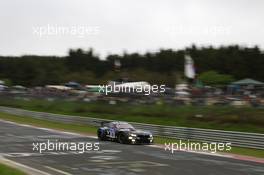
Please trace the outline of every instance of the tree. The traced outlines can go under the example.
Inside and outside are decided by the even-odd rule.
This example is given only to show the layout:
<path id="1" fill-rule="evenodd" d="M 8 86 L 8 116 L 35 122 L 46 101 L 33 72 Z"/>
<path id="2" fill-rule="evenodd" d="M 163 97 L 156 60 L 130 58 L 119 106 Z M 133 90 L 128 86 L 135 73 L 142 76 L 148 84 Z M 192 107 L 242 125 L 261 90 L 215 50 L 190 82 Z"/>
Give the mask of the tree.
<path id="1" fill-rule="evenodd" d="M 230 75 L 224 74 L 219 74 L 218 72 L 214 71 L 209 71 L 207 72 L 201 73 L 198 77 L 198 79 L 202 81 L 204 84 L 209 85 L 217 86 L 218 85 L 226 85 L 232 82 L 233 80 L 234 82 L 234 78 Z"/>
<path id="2" fill-rule="evenodd" d="M 196 73 L 200 74 L 205 84 L 213 85 L 229 83 L 233 78 L 237 79 L 252 78 L 260 81 L 264 81 L 264 51 L 257 47 L 242 47 L 237 45 L 223 46 L 216 48 L 212 46 L 206 47 L 198 47 L 194 45 L 183 50 L 163 49 L 156 52 L 137 53 L 111 54 L 106 57 L 106 59 L 101 59 L 94 53 L 92 49 L 85 50 L 79 49 L 69 50 L 69 55 L 65 57 L 45 56 L 35 56 L 31 55 L 16 57 L 0 56 L 0 78 L 6 78 L 10 79 L 13 85 L 17 84 L 27 86 L 42 86 L 48 84 L 61 84 L 70 79 L 77 79 L 83 82 L 107 82 L 108 80 L 122 78 L 122 76 L 132 77 L 130 80 L 141 80 L 148 81 L 154 84 L 164 83 L 172 87 L 174 86 L 175 82 L 179 80 L 184 68 L 184 55 L 188 54 L 193 58 L 195 66 Z M 114 66 L 115 60 L 120 60 L 122 66 L 119 72 L 116 71 Z"/>

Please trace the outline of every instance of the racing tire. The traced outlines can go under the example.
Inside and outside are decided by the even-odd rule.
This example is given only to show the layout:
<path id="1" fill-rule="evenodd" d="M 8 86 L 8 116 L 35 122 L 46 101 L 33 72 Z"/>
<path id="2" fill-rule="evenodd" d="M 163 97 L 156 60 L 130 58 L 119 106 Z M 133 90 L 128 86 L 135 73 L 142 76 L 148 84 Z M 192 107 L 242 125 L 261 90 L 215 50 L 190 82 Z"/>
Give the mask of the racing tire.
<path id="1" fill-rule="evenodd" d="M 105 131 L 100 130 L 99 129 L 97 133 L 98 139 L 98 140 L 102 141 L 106 141 L 107 140 L 106 133 Z"/>
<path id="2" fill-rule="evenodd" d="M 118 136 L 118 142 L 121 144 L 125 144 L 126 142 L 126 136 L 122 133 L 121 132 Z"/>

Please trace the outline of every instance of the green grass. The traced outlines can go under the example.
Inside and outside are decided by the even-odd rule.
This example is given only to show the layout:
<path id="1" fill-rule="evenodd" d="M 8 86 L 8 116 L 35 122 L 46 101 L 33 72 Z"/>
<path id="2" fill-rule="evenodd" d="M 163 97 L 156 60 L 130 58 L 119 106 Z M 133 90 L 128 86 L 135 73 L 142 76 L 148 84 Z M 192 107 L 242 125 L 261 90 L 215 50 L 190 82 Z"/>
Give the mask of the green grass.
<path id="1" fill-rule="evenodd" d="M 2 119 L 15 122 L 24 124 L 28 124 L 36 126 L 54 129 L 65 131 L 70 131 L 78 133 L 95 135 L 97 130 L 97 128 L 92 126 L 83 125 L 69 124 L 64 124 L 55 122 L 45 121 L 47 120 L 34 119 L 30 117 L 26 117 L 13 115 L 2 113 L 0 113 L 0 119 Z M 232 150 L 228 152 L 231 153 L 237 154 L 250 156 L 264 158 L 264 150 L 250 149 L 246 148 L 232 147 Z M 161 137 L 155 137 L 155 143 L 162 144 L 170 142 L 172 143 L 179 142 L 179 140 Z"/>
<path id="2" fill-rule="evenodd" d="M 26 174 L 20 171 L 5 165 L 1 164 L 0 165 L 0 175 L 26 175 Z"/>
<path id="3" fill-rule="evenodd" d="M 208 106 L 204 107 L 186 106 L 158 105 L 153 104 L 149 105 L 143 104 L 139 105 L 135 105 L 121 102 L 116 105 L 110 105 L 104 102 L 95 102 L 91 103 L 72 101 L 65 101 L 59 100 L 51 101 L 35 99 L 28 100 L 5 98 L 6 99 L 1 98 L 0 105 L 21 108 L 30 110 L 47 112 L 71 115 L 75 115 L 125 121 L 164 125 L 190 127 L 211 129 L 228 130 L 249 132 L 264 133 L 264 108 L 257 108 L 247 107 L 239 108 L 228 106 Z M 204 117 L 195 117 L 198 115 L 202 116 Z"/>
<path id="4" fill-rule="evenodd" d="M 36 119 L 28 117 L 19 116 L 2 113 L 0 113 L 0 119 L 4 119 L 6 120 L 24 124 L 27 124 L 36 126 L 48 128 L 61 130 L 68 131 L 72 131 L 80 133 L 86 133 L 95 134 L 97 130 L 97 128 L 92 126 L 83 125 L 71 124 L 65 124 L 56 122 L 52 122 L 45 120 Z"/>

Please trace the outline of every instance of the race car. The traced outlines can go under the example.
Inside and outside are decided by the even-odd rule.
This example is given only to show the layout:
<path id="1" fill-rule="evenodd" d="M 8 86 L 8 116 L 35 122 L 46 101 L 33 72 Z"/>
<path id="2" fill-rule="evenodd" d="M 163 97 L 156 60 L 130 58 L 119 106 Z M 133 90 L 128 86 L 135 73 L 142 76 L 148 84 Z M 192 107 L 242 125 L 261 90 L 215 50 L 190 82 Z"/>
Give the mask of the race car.
<path id="1" fill-rule="evenodd" d="M 104 141 L 108 140 L 112 141 L 116 141 L 122 144 L 149 144 L 153 143 L 153 136 L 151 132 L 141 130 L 137 130 L 130 124 L 126 122 L 115 121 L 113 122 L 105 122 L 101 123 L 102 126 L 97 130 L 98 139 Z"/>

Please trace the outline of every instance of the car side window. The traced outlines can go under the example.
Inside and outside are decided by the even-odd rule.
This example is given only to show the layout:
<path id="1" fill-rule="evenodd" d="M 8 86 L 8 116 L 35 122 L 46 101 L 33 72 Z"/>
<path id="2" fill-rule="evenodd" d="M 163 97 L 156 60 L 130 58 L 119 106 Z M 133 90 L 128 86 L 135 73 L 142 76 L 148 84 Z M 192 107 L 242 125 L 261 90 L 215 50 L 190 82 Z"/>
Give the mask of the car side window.
<path id="1" fill-rule="evenodd" d="M 117 124 L 113 124 L 113 128 L 117 128 L 118 125 Z"/>
<path id="2" fill-rule="evenodd" d="M 114 126 L 114 124 L 113 123 L 109 123 L 109 128 L 113 128 Z"/>

